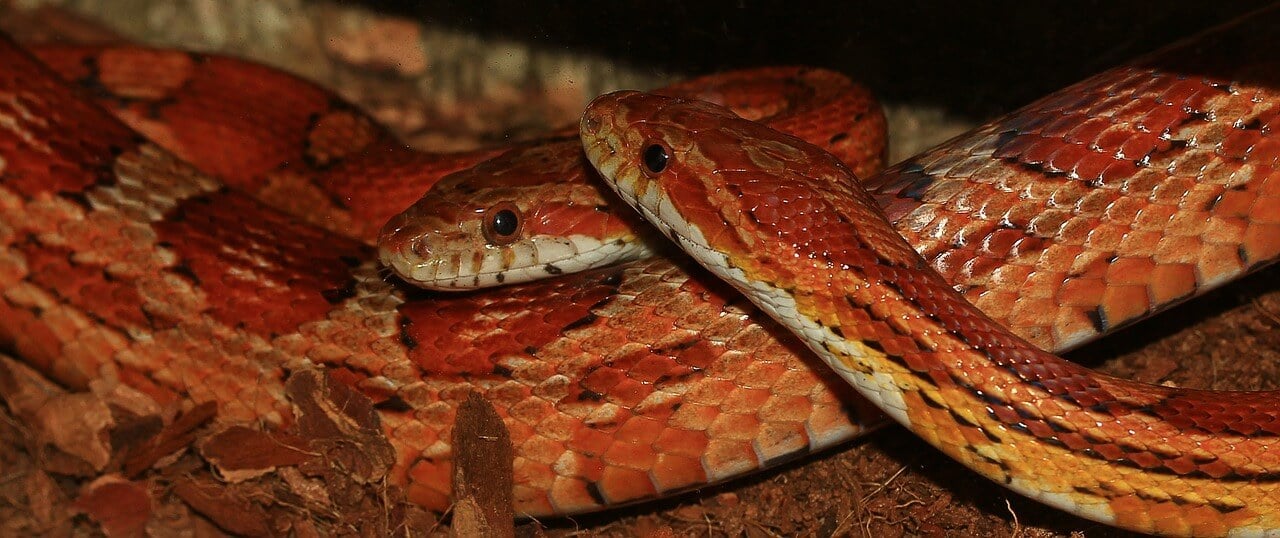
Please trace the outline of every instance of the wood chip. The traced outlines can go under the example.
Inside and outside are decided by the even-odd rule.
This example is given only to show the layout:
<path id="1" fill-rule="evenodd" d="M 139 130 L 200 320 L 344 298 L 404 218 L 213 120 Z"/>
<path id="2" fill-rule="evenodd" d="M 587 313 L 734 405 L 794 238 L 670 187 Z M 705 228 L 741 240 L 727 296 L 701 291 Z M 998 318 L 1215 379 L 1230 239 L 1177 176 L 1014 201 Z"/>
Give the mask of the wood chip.
<path id="1" fill-rule="evenodd" d="M 507 429 L 491 403 L 472 392 L 459 408 L 453 434 L 453 444 L 455 451 L 452 484 L 455 499 L 453 529 L 458 536 L 515 537 L 512 499 L 513 477 L 513 450 Z"/>

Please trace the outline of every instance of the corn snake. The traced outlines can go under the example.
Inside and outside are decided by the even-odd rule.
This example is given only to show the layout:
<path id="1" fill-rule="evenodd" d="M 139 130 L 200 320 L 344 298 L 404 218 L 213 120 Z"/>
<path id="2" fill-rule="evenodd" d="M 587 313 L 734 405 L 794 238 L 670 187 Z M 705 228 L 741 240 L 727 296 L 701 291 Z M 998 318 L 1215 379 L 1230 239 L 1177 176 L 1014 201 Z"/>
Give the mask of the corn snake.
<path id="1" fill-rule="evenodd" d="M 851 385 L 896 420 L 942 452 L 1005 487 L 1077 515 L 1127 529 L 1165 535 L 1271 535 L 1280 530 L 1280 507 L 1275 503 L 1280 467 L 1280 392 L 1218 392 L 1147 385 L 1102 375 L 1058 358 L 1017 337 L 965 300 L 890 224 L 885 215 L 901 217 L 892 205 L 880 208 L 870 193 L 850 186 L 849 172 L 838 160 L 809 145 L 703 103 L 626 91 L 599 97 L 583 115 L 581 131 L 588 158 L 615 191 L 696 260 L 732 285 L 800 338 Z M 1204 263 L 1195 278 L 1210 287 L 1222 257 L 1250 268 L 1270 263 L 1280 250 L 1276 213 L 1280 198 L 1272 171 L 1280 148 L 1266 129 L 1277 113 L 1269 98 L 1266 49 L 1250 39 L 1274 31 L 1275 21 L 1263 18 L 1229 35 L 1218 34 L 1135 62 L 1130 81 L 1104 74 L 1027 107 L 1063 111 L 1040 119 L 1015 118 L 981 135 L 952 142 L 978 154 L 1034 166 L 1057 178 L 1040 210 L 1069 209 L 1076 217 L 1093 215 L 1131 230 L 1122 236 L 1142 238 L 1144 214 L 1124 208 L 1127 195 L 1155 205 L 1168 202 L 1190 215 L 1153 211 L 1162 230 L 1191 226 L 1211 244 L 1227 228 L 1242 241 L 1213 260 L 1208 253 L 1177 259 L 1153 241 L 1148 271 L 1160 274 L 1163 263 Z M 1066 121 L 1077 107 L 1097 111 L 1109 99 L 1130 99 L 1145 93 L 1159 106 L 1133 122 L 1134 135 L 1112 149 L 1107 132 L 1123 121 L 1123 111 L 1094 126 Z M 1034 230 L 1025 223 L 1041 214 L 965 201 L 969 209 L 1013 229 Z M 1016 192 L 1025 184 L 968 170 L 961 175 Z M 1038 139 L 1018 140 L 1026 129 L 1069 144 L 1037 149 Z M 1125 243 L 1096 229 L 1077 245 Z M 928 191 L 932 183 L 898 179 L 896 188 Z M 1234 159 L 1243 170 L 1227 173 L 1214 158 Z M 943 170 L 967 166 L 958 159 L 936 165 Z M 1236 130 L 1221 131 L 1206 127 L 1220 120 Z M 1105 260 L 1112 267 L 1124 264 L 1123 254 Z M 1194 155 L 1198 151 L 1214 155 L 1207 163 Z M 1247 151 L 1230 149 L 1247 138 Z M 937 198 L 948 204 L 954 191 Z"/>
<path id="2" fill-rule="evenodd" d="M 12 45 L 3 57 L 14 77 L 5 81 L 16 118 L 4 156 L 10 170 L 65 169 L 69 184 L 43 182 L 47 174 L 14 173 L 6 177 L 6 275 L 5 343 L 25 360 L 71 388 L 138 393 L 155 403 L 139 411 L 170 415 L 186 400 L 219 402 L 219 422 L 287 425 L 291 415 L 282 393 L 282 372 L 299 362 L 331 365 L 334 376 L 368 394 L 381 409 L 388 436 L 404 453 L 392 473 L 412 501 L 440 511 L 448 506 L 449 433 L 456 401 L 477 389 L 517 421 L 508 424 L 520 440 L 516 507 L 525 515 L 581 512 L 702 484 L 708 477 L 694 468 L 651 482 L 634 468 L 656 462 L 599 465 L 611 440 L 606 434 L 578 435 L 566 451 L 562 429 L 567 420 L 606 420 L 620 408 L 613 394 L 603 401 L 588 387 L 568 386 L 559 366 L 598 362 L 599 331 L 617 331 L 628 345 L 673 346 L 669 360 L 696 363 L 721 355 L 774 357 L 768 375 L 797 379 L 812 377 L 789 345 L 749 319 L 733 301 L 666 261 L 653 261 L 485 297 L 422 297 L 384 280 L 371 251 L 357 240 L 324 232 L 316 224 L 367 237 L 381 224 L 358 224 L 389 208 L 385 194 L 424 188 L 450 168 L 492 156 L 484 151 L 440 157 L 404 151 L 367 118 L 325 93 L 282 74 L 225 58 L 133 47 L 41 49 L 41 57 L 139 129 L 235 186 L 228 188 L 139 137 L 57 82 Z M 801 418 L 814 424 L 826 445 L 859 432 L 834 394 L 806 388 L 799 394 Z M 654 298 L 687 291 L 699 307 L 678 315 L 684 332 L 668 335 L 636 323 L 636 315 L 651 315 Z M 724 478 L 760 464 L 739 442 L 722 453 Z M 51 123 L 86 139 L 69 145 L 32 146 L 31 128 L 46 133 Z M 326 186 L 335 179 L 359 169 L 376 170 L 364 195 Z M 253 124 L 258 130 L 199 122 L 201 105 Z M 209 87 L 226 82 L 250 98 L 227 101 Z M 741 398 L 742 391 L 706 392 L 708 404 Z M 574 403 L 548 417 L 547 397 Z M 267 203 L 311 221 L 302 222 L 242 194 L 254 192 Z M 276 107 L 282 87 L 290 90 L 291 107 Z M 197 121 L 174 131 L 172 123 L 192 117 Z M 92 128 L 71 128 L 71 116 Z M 704 345 L 678 344 L 708 336 Z M 614 372 L 641 371 L 620 363 Z M 546 311 L 527 309 L 536 300 Z"/>

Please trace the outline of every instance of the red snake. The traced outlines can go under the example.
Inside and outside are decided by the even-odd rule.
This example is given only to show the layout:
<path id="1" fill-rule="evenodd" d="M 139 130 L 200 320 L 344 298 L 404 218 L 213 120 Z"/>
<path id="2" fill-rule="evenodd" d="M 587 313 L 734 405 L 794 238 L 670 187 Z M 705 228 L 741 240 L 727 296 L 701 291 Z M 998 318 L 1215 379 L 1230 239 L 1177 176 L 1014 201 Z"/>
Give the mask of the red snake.
<path id="1" fill-rule="evenodd" d="M 1165 535 L 1272 535 L 1280 531 L 1280 391 L 1239 392 L 1168 388 L 1107 376 L 1057 357 L 1018 337 L 970 304 L 893 228 L 871 194 L 853 186 L 853 175 L 839 160 L 816 147 L 703 102 L 625 91 L 598 97 L 582 115 L 581 135 L 589 160 L 622 198 L 702 265 L 732 285 L 789 330 L 878 408 L 944 453 L 999 484 L 1082 517 L 1132 530 Z M 1280 161 L 1280 146 L 1267 129 L 1280 112 L 1268 98 L 1275 79 L 1253 79 L 1262 66 L 1248 39 L 1231 34 L 1168 50 L 1129 69 L 1141 75 L 1115 85 L 1114 75 L 1097 77 L 1041 104 L 1092 113 L 1091 96 L 1128 100 L 1146 94 L 1165 109 L 1147 109 L 1115 152 L 1108 147 L 1125 116 L 1119 112 L 1102 123 L 1013 121 L 1022 128 L 1061 134 L 1071 143 L 1035 153 L 1034 144 L 1000 138 L 1018 131 L 994 130 L 962 142 L 998 158 L 1010 154 L 1009 146 L 1040 156 L 1039 163 L 1062 172 L 1059 182 L 1029 188 L 1053 191 L 1041 210 L 1066 209 L 1075 216 L 1095 214 L 1125 230 L 1112 236 L 1099 226 L 1077 239 L 1116 246 L 1154 225 L 1166 230 L 1181 229 L 1199 245 L 1212 246 L 1223 233 L 1241 240 L 1225 252 L 1175 253 L 1153 239 L 1142 259 L 1121 255 L 1106 261 L 1113 268 L 1135 260 L 1157 274 L 1168 266 L 1196 262 L 1212 267 L 1223 261 L 1255 268 L 1280 254 L 1280 179 L 1271 171 Z M 995 214 L 1017 230 L 1044 213 L 1017 214 L 1002 207 Z M 1162 59 L 1174 57 L 1207 70 L 1162 74 Z M 1267 35 L 1276 24 L 1236 28 L 1247 37 Z M 1023 186 L 1006 178 L 983 178 L 1015 193 Z M 1196 61 L 1234 56 L 1241 67 Z M 1197 270 L 1196 277 L 1212 285 L 1216 273 Z M 1142 201 L 1142 209 L 1124 209 L 1129 196 Z M 978 200 L 967 201 L 976 212 L 991 211 Z M 1233 126 L 1225 131 L 1206 128 L 1218 121 Z"/>
<path id="2" fill-rule="evenodd" d="M 478 388 L 496 402 L 517 440 L 520 509 L 529 514 L 582 511 L 723 479 L 784 457 L 824 446 L 852 434 L 840 401 L 804 366 L 789 338 L 755 322 L 727 290 L 660 259 L 494 295 L 411 297 L 379 280 L 369 249 L 282 216 L 180 163 L 68 91 L 8 43 L 2 55 L 0 155 L 4 160 L 0 289 L 8 299 L 0 308 L 0 341 L 72 388 L 96 379 L 149 395 L 164 409 L 178 398 L 221 402 L 221 421 L 289 421 L 278 380 L 281 372 L 300 361 L 326 364 L 381 404 L 385 428 L 401 455 L 396 478 L 416 501 L 437 508 L 447 504 L 448 432 L 454 403 L 466 389 Z M 300 115 L 307 160 L 324 174 L 300 180 L 304 193 L 329 177 L 361 172 L 385 193 L 397 180 L 446 159 L 395 152 L 399 145 L 361 116 L 318 93 L 309 101 L 322 113 Z M 119 54 L 123 64 L 176 70 L 174 88 L 189 88 L 218 59 L 134 50 Z M 230 180 L 273 171 L 268 193 L 304 173 L 251 153 L 200 164 Z M 365 237 L 380 224 L 364 220 L 370 211 L 316 197 L 281 196 L 275 203 L 304 215 L 319 203 L 347 210 L 351 220 L 323 222 L 334 228 L 354 227 Z M 1080 334 L 1072 324 L 1107 330 L 1137 314 L 1121 302 L 1068 320 L 1064 334 Z M 1218 281 L 1176 281 L 1142 303 L 1139 313 Z M 895 174 L 908 198 L 924 198 L 920 171 L 903 168 Z M 250 82 L 265 75 L 229 65 L 229 73 Z M 487 153 L 455 159 L 455 169 L 485 157 Z M 62 71 L 73 73 L 96 64 L 71 64 Z M 218 138 L 182 130 L 195 141 Z M 952 271 L 967 275 L 973 264 L 960 264 Z M 270 93 L 268 82 L 249 86 Z M 244 132 L 224 126 L 216 134 Z M 944 147 L 936 156 L 960 155 Z"/>
<path id="3" fill-rule="evenodd" d="M 320 364 L 373 399 L 399 456 L 391 476 L 415 502 L 441 511 L 449 506 L 450 433 L 457 404 L 471 391 L 481 391 L 506 417 L 517 446 L 516 508 L 527 516 L 581 512 L 697 486 L 761 467 L 757 447 L 774 460 L 848 439 L 863 428 L 847 414 L 854 409 L 817 379 L 792 341 L 756 322 L 730 292 L 710 279 L 697 280 L 666 260 L 655 260 L 507 291 L 456 297 L 421 296 L 383 280 L 371 250 L 357 241 L 326 232 L 252 200 L 245 191 L 288 213 L 361 238 L 417 194 L 400 196 L 400 207 L 386 196 L 424 190 L 444 172 L 489 157 L 495 151 L 443 156 L 407 152 L 361 114 L 322 91 L 272 70 L 221 57 L 128 47 L 41 49 L 41 58 L 149 136 L 232 185 L 229 189 L 141 138 L 62 84 L 10 43 L 0 55 L 9 77 L 0 80 L 4 172 L 3 292 L 12 299 L 0 306 L 0 340 L 24 360 L 72 388 L 143 396 L 156 404 L 137 411 L 169 415 L 185 401 L 217 401 L 222 423 L 288 424 L 292 417 L 282 389 L 283 373 L 301 364 Z M 678 423 L 664 428 L 679 440 L 672 455 L 633 445 L 626 436 L 651 423 L 643 375 L 699 389 L 685 407 L 730 436 L 711 436 Z M 757 387 L 728 385 L 738 373 L 734 363 L 749 355 L 771 367 L 750 371 L 752 382 L 785 381 L 796 387 L 763 427 L 744 435 L 743 421 L 762 405 Z M 673 467 L 673 456 L 692 462 L 705 452 L 712 465 Z M 357 190 L 342 181 L 350 175 L 375 188 Z M 814 437 L 777 436 L 783 426 Z M 658 331 L 658 319 L 680 329 Z M 552 146 L 532 146 L 534 156 Z M 682 405 L 675 394 L 664 405 Z"/>
<path id="4" fill-rule="evenodd" d="M 429 289 L 454 290 L 519 283 L 628 261 L 652 255 L 645 237 L 653 230 L 629 210 L 613 211 L 599 181 L 582 162 L 580 143 L 575 138 L 519 149 L 442 180 L 411 207 L 390 220 L 379 238 L 382 262 L 407 282 Z M 817 143 L 849 163 L 859 175 L 867 176 L 882 169 L 885 149 L 885 118 L 867 91 L 841 75 L 822 69 L 774 67 L 722 73 L 665 87 L 667 94 L 717 101 L 744 115 Z"/>

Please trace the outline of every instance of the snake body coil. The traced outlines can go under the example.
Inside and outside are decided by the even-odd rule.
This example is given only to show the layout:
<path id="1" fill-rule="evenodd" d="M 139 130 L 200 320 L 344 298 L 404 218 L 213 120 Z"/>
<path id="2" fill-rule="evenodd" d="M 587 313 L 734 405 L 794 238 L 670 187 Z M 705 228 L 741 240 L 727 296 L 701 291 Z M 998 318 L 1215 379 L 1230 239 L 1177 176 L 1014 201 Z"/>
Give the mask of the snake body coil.
<path id="1" fill-rule="evenodd" d="M 44 51 L 42 57 L 70 79 L 98 79 L 94 91 L 144 88 L 115 81 L 130 73 L 161 88 L 102 98 L 139 129 L 169 108 L 195 103 L 215 112 L 229 101 L 200 93 L 222 81 L 236 81 L 262 99 L 237 118 L 270 117 L 271 135 L 207 125 L 137 135 L 6 40 L 0 43 L 0 332 L 3 347 L 68 387 L 129 396 L 137 411 L 167 416 L 190 402 L 217 402 L 219 423 L 287 424 L 294 418 L 282 382 L 289 369 L 320 364 L 373 400 L 398 457 L 391 477 L 415 501 L 438 510 L 449 506 L 450 433 L 457 403 L 470 391 L 481 392 L 500 410 L 516 444 L 517 510 L 528 515 L 584 512 L 720 481 L 849 438 L 878 417 L 825 379 L 800 344 L 726 287 L 685 262 L 654 258 L 502 291 L 454 296 L 427 295 L 383 279 L 370 240 L 384 221 L 447 172 L 471 166 L 498 151 L 449 156 L 409 153 L 367 118 L 312 87 L 230 59 L 135 48 Z M 1183 55 L 1175 51 L 1105 73 L 872 179 L 879 201 L 929 260 L 986 312 L 1047 349 L 1062 349 L 1196 293 L 1275 256 L 1275 206 L 1270 172 L 1254 164 L 1273 147 L 1267 128 L 1271 90 L 1244 75 L 1269 72 L 1259 46 L 1242 39 L 1205 49 L 1236 61 L 1190 83 L 1178 76 Z M 279 88 L 290 88 L 291 108 L 266 104 Z M 1224 501 L 1214 508 L 1240 517 L 1251 512 Z M 548 156 L 545 146 L 518 148 L 532 160 Z M 1080 188 L 1077 177 L 1098 178 L 1097 192 Z M 1102 222 L 1098 211 L 1119 213 L 1119 220 Z M 1204 184 L 1209 191 L 1173 189 Z M 1080 150 L 1080 139 L 1101 149 Z"/>
<path id="2" fill-rule="evenodd" d="M 1280 528 L 1280 392 L 1217 392 L 1148 385 L 1107 376 L 1051 355 L 1008 331 L 963 298 L 892 227 L 871 195 L 852 184 L 847 168 L 822 150 L 708 104 L 634 92 L 620 92 L 597 98 L 583 115 L 581 135 L 589 159 L 618 194 L 701 264 L 731 284 L 787 328 L 878 408 L 954 459 L 1008 488 L 1084 517 L 1133 530 L 1172 535 L 1274 535 Z M 1109 257 L 1109 271 L 1144 261 L 1152 273 L 1176 274 L 1188 263 L 1203 265 L 1187 275 L 1199 286 L 1215 285 L 1222 258 L 1210 258 L 1221 233 L 1241 240 L 1236 250 L 1216 253 L 1246 270 L 1273 261 L 1280 248 L 1276 225 L 1280 181 L 1272 172 L 1280 147 L 1264 127 L 1278 114 L 1252 80 L 1167 75 L 1148 67 L 1128 85 L 1117 86 L 1105 75 L 1078 85 L 1069 110 L 1091 110 L 1088 96 L 1126 99 L 1156 87 L 1153 103 L 1167 108 L 1148 111 L 1132 128 L 1152 135 L 1130 137 L 1114 152 L 1107 147 L 1121 114 L 1093 123 L 1033 125 L 1042 133 L 1058 133 L 1069 143 L 1038 153 L 1012 129 L 965 141 L 999 159 L 1014 149 L 1038 155 L 1036 163 L 1063 176 L 1048 187 L 1056 190 L 1043 209 L 1065 211 L 1065 221 L 1097 213 L 1101 222 L 1078 243 L 1118 245 L 1144 237 L 1148 209 L 1162 226 L 1196 231 L 1199 256 L 1174 253 L 1156 239 L 1147 258 Z M 1190 47 L 1170 49 L 1150 62 L 1173 56 L 1184 62 L 1240 45 L 1238 40 L 1219 35 Z M 1040 214 L 995 212 L 1016 231 Z M 1243 56 L 1241 77 L 1255 74 L 1257 56 Z M 997 175 L 995 188 L 1017 192 L 1023 186 Z M 1090 258 L 1068 258 L 1074 276 L 1090 265 Z M 1225 120 L 1234 130 L 1220 132 L 1209 125 Z M 1030 108 L 1062 106 L 1053 97 Z M 1181 248 L 1189 246 L 1174 233 L 1169 241 Z M 1267 33 L 1249 24 L 1245 36 Z M 1228 157 L 1244 141 L 1250 150 Z M 1205 162 L 1206 152 L 1226 159 Z"/>

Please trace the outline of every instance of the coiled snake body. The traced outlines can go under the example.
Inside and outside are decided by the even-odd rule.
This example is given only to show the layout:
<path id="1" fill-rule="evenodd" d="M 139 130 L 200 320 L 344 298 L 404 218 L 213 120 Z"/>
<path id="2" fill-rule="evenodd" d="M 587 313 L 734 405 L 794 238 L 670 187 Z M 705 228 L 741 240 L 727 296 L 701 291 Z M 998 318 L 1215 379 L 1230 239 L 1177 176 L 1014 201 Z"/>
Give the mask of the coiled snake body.
<path id="1" fill-rule="evenodd" d="M 449 433 L 455 404 L 468 390 L 480 390 L 502 412 L 517 444 L 517 509 L 526 514 L 573 513 L 649 497 L 731 477 L 788 456 L 828 446 L 860 431 L 837 391 L 809 367 L 798 343 L 755 313 L 729 290 L 684 265 L 657 258 L 497 293 L 453 297 L 413 294 L 380 278 L 372 249 L 272 209 L 169 155 L 69 90 L 7 41 L 0 56 L 0 293 L 0 340 L 29 363 L 71 387 L 144 394 L 157 414 L 187 401 L 218 401 L 220 421 L 283 424 L 291 419 L 282 384 L 284 372 L 301 364 L 324 364 L 380 404 L 383 426 L 398 455 L 394 477 L 416 502 L 440 509 L 448 504 Z M 987 311 L 1048 348 L 1062 348 L 1220 282 L 1275 256 L 1270 176 L 1239 154 L 1262 155 L 1272 147 L 1265 130 L 1269 89 L 1250 80 L 1250 67 L 1264 65 L 1254 49 L 1242 46 L 1236 71 L 1188 83 L 1158 59 L 1185 61 L 1175 52 L 1106 73 L 874 179 L 889 216 L 916 228 L 918 247 Z M 393 157 L 394 142 L 360 116 L 339 107 L 303 122 L 309 164 L 392 182 L 443 158 Z M 380 224 L 353 204 L 346 220 L 315 222 L 368 238 Z M 1077 177 L 1141 177 L 1091 192 L 1062 176 L 1067 169 Z M 1057 206 L 1131 212 L 1095 233 L 1098 217 Z M 275 205 L 306 215 L 317 198 L 284 197 Z M 248 160 L 284 179 L 304 173 L 274 162 Z M 1178 212 L 1185 204 L 1206 219 L 1246 225 L 1198 225 Z M 1046 193 L 1029 180 L 1043 173 L 1059 179 Z M 1172 142 L 1163 132 L 1196 134 L 1197 145 Z M 464 167 L 492 154 L 461 156 L 443 169 Z M 989 218 L 965 224 L 949 217 L 955 211 Z M 1221 502 L 1212 508 L 1242 517 L 1251 512 Z M 1166 257 L 1149 273 L 1129 268 Z M 1058 231 L 1080 243 L 1049 241 Z M 1204 184 L 1206 191 L 1171 189 Z M 229 182 L 237 174 L 213 169 Z"/>
<path id="2" fill-rule="evenodd" d="M 1013 335 L 962 298 L 891 226 L 871 196 L 850 184 L 848 170 L 836 159 L 814 147 L 702 102 L 625 91 L 598 97 L 583 114 L 581 134 L 589 159 L 616 191 L 699 263 L 730 283 L 788 329 L 879 408 L 947 455 L 1006 487 L 1084 517 L 1133 530 L 1172 535 L 1275 535 L 1280 525 L 1280 391 L 1218 392 L 1147 385 L 1100 374 L 1056 357 Z M 1117 199 L 1096 206 L 1091 197 L 1110 188 L 1141 191 L 1149 203 L 1171 195 L 1178 208 L 1209 213 L 1170 219 L 1166 225 L 1199 228 L 1207 239 L 1229 225 L 1243 241 L 1233 257 L 1249 266 L 1269 262 L 1280 248 L 1277 228 L 1280 193 L 1272 176 L 1239 190 L 1253 193 L 1225 214 L 1213 214 L 1239 182 L 1276 164 L 1280 145 L 1263 133 L 1251 138 L 1244 166 L 1215 187 L 1213 164 L 1188 170 L 1165 161 L 1161 152 L 1201 148 L 1223 155 L 1248 125 L 1268 125 L 1278 114 L 1246 80 L 1218 80 L 1183 76 L 1155 100 L 1170 103 L 1170 113 L 1194 117 L 1167 123 L 1152 113 L 1142 121 L 1154 145 L 1110 154 L 1078 124 L 1065 130 L 1066 139 L 1083 138 L 1077 147 L 1057 148 L 1041 162 L 1065 174 L 1058 188 L 1077 182 L 1081 190 L 1063 194 L 1046 205 L 1087 213 L 1095 207 L 1110 221 L 1123 212 Z M 1232 123 L 1242 131 L 1186 136 L 1197 115 L 1239 114 Z M 1087 164 L 1091 158 L 1135 157 L 1143 156 L 1127 173 Z M 1140 187 L 1143 181 L 1190 173 L 1176 193 Z M 1172 49 L 1187 59 L 1214 47 L 1201 42 L 1196 49 Z M 1157 247 L 1150 260 L 1158 273 L 1168 255 Z M 1104 232 L 1094 231 L 1084 241 L 1106 241 Z M 1159 74 L 1138 84 L 1158 84 Z"/>

